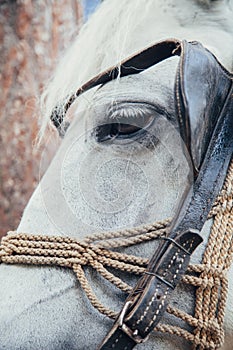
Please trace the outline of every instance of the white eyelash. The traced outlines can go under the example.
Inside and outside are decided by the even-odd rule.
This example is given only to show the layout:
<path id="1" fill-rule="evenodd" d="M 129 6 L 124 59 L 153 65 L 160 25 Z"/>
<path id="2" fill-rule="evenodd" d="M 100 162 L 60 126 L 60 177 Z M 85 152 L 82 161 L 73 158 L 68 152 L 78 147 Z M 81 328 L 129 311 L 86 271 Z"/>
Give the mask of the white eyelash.
<path id="1" fill-rule="evenodd" d="M 119 106 L 116 105 L 112 106 L 108 112 L 108 115 L 110 119 L 127 118 L 141 118 L 149 114 L 155 113 L 152 108 L 148 108 L 147 106 L 138 104 L 126 104 Z"/>

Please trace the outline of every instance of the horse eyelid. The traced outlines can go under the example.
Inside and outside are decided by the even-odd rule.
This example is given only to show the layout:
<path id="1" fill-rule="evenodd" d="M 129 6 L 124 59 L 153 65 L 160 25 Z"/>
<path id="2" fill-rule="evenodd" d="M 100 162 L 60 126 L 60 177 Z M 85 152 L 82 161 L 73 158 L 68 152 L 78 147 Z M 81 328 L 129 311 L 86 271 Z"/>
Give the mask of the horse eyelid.
<path id="1" fill-rule="evenodd" d="M 107 109 L 106 118 L 109 123 L 110 119 L 112 122 L 116 121 L 120 118 L 125 118 L 127 122 L 127 119 L 137 119 L 141 117 L 146 117 L 149 115 L 156 117 L 156 115 L 163 115 L 167 117 L 169 115 L 164 107 L 157 105 L 153 105 L 148 103 L 142 102 L 125 102 L 121 103 L 116 103 Z"/>

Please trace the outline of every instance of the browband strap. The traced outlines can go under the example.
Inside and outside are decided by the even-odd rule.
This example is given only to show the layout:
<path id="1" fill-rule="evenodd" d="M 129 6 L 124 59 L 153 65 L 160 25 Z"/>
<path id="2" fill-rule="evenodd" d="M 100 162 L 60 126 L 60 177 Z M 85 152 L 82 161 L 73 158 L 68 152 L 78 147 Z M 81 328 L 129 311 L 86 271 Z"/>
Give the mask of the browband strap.
<path id="1" fill-rule="evenodd" d="M 168 39 L 168 40 L 159 42 L 152 46 L 150 46 L 134 55 L 124 60 L 117 65 L 110 68 L 96 76 L 87 82 L 82 86 L 73 94 L 65 101 L 63 101 L 56 106 L 53 111 L 50 118 L 54 125 L 58 130 L 60 136 L 64 136 L 67 126 L 64 128 L 63 122 L 66 114 L 68 110 L 75 100 L 83 93 L 99 85 L 104 84 L 111 81 L 115 79 L 119 76 L 122 77 L 137 74 L 166 59 L 170 57 L 179 53 L 179 49 L 181 42 L 175 39 Z"/>

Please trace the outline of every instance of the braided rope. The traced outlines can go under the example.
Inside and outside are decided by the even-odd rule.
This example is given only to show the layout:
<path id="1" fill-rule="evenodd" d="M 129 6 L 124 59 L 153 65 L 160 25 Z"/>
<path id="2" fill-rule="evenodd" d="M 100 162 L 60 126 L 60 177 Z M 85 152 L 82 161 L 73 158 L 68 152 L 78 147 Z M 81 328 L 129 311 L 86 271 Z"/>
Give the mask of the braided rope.
<path id="1" fill-rule="evenodd" d="M 81 241 L 67 237 L 20 234 L 14 231 L 2 238 L 0 249 L 0 263 L 15 264 L 44 265 L 51 265 L 72 268 L 80 284 L 92 305 L 101 313 L 113 319 L 119 314 L 105 306 L 99 301 L 91 287 L 84 273 L 83 266 L 90 266 L 107 280 L 125 293 L 130 293 L 132 287 L 108 271 L 108 267 L 138 275 L 143 275 L 149 260 L 147 259 L 125 254 L 110 250 L 114 248 L 125 247 L 154 239 L 158 239 L 163 236 L 171 220 L 165 220 L 151 225 L 146 225 L 131 229 L 92 234 Z M 223 188 L 210 213 L 209 217 L 214 217 L 214 222 L 203 258 L 202 264 L 191 265 L 181 282 L 196 287 L 196 303 L 194 316 L 168 305 L 167 312 L 184 321 L 195 329 L 192 333 L 180 327 L 159 323 L 155 329 L 158 332 L 167 333 L 181 337 L 193 343 L 194 349 L 205 350 L 216 350 L 223 344 L 224 338 L 223 325 L 228 287 L 227 273 L 233 260 L 233 240 L 232 236 L 233 228 L 233 162 L 231 162 Z"/>
<path id="2" fill-rule="evenodd" d="M 2 238 L 0 249 L 0 262 L 8 264 L 48 265 L 72 268 L 92 305 L 101 313 L 111 318 L 115 319 L 118 313 L 106 307 L 99 302 L 88 281 L 83 270 L 83 266 L 89 265 L 107 280 L 125 293 L 130 293 L 131 287 L 106 269 L 109 267 L 133 274 L 139 275 L 143 274 L 148 263 L 147 259 L 117 252 L 104 248 L 107 247 L 113 248 L 127 246 L 158 238 L 164 234 L 170 220 L 166 220 L 150 225 L 146 225 L 130 229 L 113 232 L 106 232 L 102 235 L 98 233 L 88 237 L 82 242 L 68 237 L 36 235 L 13 232 L 8 232 L 8 235 Z"/>
<path id="3" fill-rule="evenodd" d="M 217 210 L 206 249 L 204 253 L 202 264 L 207 267 L 201 273 L 200 278 L 209 280 L 213 278 L 214 282 L 212 285 L 200 286 L 196 292 L 196 302 L 195 317 L 202 322 L 216 322 L 219 327 L 218 332 L 214 332 L 210 329 L 204 329 L 198 325 L 195 330 L 195 341 L 196 343 L 200 342 L 199 350 L 205 350 L 205 343 L 213 344 L 212 349 L 215 349 L 223 344 L 224 338 L 224 333 L 223 326 L 226 302 L 228 290 L 228 280 L 226 274 L 231 265 L 233 257 L 233 241 L 232 237 L 233 229 L 233 162 L 231 162 L 225 181 L 223 189 L 218 199 Z M 214 275 L 210 271 L 214 269 L 219 272 Z"/>
<path id="4" fill-rule="evenodd" d="M 223 188 L 214 205 L 209 216 L 214 216 L 214 222 L 212 226 L 207 246 L 203 255 L 202 264 L 194 265 L 189 265 L 188 273 L 183 277 L 182 282 L 197 287 L 196 291 L 195 310 L 194 316 L 190 315 L 170 306 L 167 308 L 167 312 L 179 318 L 187 323 L 194 328 L 193 334 L 179 327 L 159 323 L 155 330 L 164 333 L 168 333 L 182 337 L 189 341 L 193 344 L 193 349 L 204 350 L 215 350 L 221 347 L 224 342 L 224 330 L 223 326 L 226 302 L 228 291 L 228 282 L 227 273 L 233 260 L 233 162 L 232 160 L 227 174 Z M 193 276 L 194 273 L 200 276 Z"/>

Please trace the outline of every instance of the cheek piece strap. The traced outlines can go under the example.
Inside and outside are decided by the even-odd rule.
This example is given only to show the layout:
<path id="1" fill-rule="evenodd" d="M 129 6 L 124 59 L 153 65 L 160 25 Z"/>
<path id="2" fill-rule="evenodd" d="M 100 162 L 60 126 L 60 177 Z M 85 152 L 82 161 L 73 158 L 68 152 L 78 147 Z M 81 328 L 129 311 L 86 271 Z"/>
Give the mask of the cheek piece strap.
<path id="1" fill-rule="evenodd" d="M 177 117 L 179 122 L 181 136 L 185 147 L 184 152 L 188 152 L 193 166 L 194 184 L 186 189 L 176 214 L 164 239 L 149 261 L 146 273 L 141 277 L 126 300 L 121 312 L 110 331 L 100 345 L 97 350 L 108 350 L 113 348 L 120 350 L 131 350 L 138 344 L 146 341 L 150 333 L 158 324 L 166 310 L 171 295 L 187 269 L 191 255 L 203 240 L 200 233 L 210 210 L 223 184 L 233 151 L 233 75 L 220 64 L 214 55 L 197 42 L 191 42 L 169 39 L 149 47 L 92 79 L 75 92 L 67 101 L 61 104 L 64 107 L 56 107 L 52 114 L 51 119 L 61 135 L 64 133 L 64 117 L 69 107 L 80 94 L 99 84 L 104 84 L 116 78 L 139 73 L 163 60 L 176 55 L 180 56 L 174 88 Z"/>

